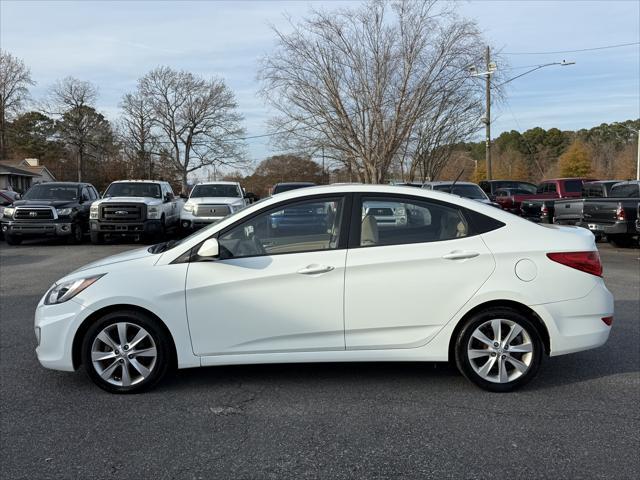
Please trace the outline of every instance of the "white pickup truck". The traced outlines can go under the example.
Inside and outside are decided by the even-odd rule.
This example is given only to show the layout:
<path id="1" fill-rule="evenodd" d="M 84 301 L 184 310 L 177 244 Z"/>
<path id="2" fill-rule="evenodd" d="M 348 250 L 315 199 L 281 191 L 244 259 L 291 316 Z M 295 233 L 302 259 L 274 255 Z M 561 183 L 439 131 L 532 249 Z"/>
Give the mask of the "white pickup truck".
<path id="1" fill-rule="evenodd" d="M 162 240 L 167 230 L 179 227 L 180 213 L 183 201 L 175 196 L 169 183 L 165 181 L 139 180 L 123 180 L 111 183 L 104 193 L 103 198 L 93 203 L 90 209 L 90 233 L 92 243 L 98 244 L 103 243 L 106 237 L 133 237 L 137 240 Z"/>
<path id="2" fill-rule="evenodd" d="M 181 227 L 184 231 L 193 231 L 218 221 L 226 216 L 247 206 L 248 202 L 243 189 L 238 182 L 222 181 L 206 182 L 196 184 L 193 188 L 188 199 L 182 208 L 180 221 Z"/>

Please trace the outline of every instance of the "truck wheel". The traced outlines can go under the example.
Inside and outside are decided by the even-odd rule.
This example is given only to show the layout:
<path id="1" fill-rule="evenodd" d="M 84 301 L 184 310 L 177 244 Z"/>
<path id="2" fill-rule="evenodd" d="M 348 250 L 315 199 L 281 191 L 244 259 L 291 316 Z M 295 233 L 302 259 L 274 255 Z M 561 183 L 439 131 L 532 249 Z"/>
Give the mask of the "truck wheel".
<path id="1" fill-rule="evenodd" d="M 22 242 L 22 238 L 14 236 L 14 235 L 7 233 L 5 233 L 5 239 L 7 244 L 10 245 L 20 245 Z"/>
<path id="2" fill-rule="evenodd" d="M 70 244 L 78 244 L 82 243 L 83 239 L 83 235 L 82 226 L 79 224 L 75 224 L 77 225 L 72 225 L 72 230 L 71 234 L 67 237 L 67 243 Z"/>
<path id="3" fill-rule="evenodd" d="M 608 236 L 608 241 L 614 246 L 620 248 L 628 248 L 633 246 L 634 241 L 632 236 L 621 234 L 616 235 L 612 235 Z"/>
<path id="4" fill-rule="evenodd" d="M 93 230 L 90 234 L 92 244 L 103 244 L 104 242 L 104 235 L 98 232 L 93 232 Z"/>

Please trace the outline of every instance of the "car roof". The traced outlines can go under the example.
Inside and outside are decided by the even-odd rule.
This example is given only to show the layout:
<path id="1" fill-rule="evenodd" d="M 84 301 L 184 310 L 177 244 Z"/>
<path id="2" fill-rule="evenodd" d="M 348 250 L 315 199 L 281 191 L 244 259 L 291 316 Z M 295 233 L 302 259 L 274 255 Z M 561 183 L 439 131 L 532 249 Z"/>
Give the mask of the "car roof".
<path id="1" fill-rule="evenodd" d="M 169 183 L 165 181 L 155 180 L 150 180 L 132 179 L 128 179 L 126 180 L 117 180 L 110 183 L 158 183 L 156 184 L 165 183 Z"/>
<path id="2" fill-rule="evenodd" d="M 304 185 L 315 186 L 316 184 L 312 182 L 280 182 L 275 184 L 276 185 Z"/>
<path id="3" fill-rule="evenodd" d="M 42 185 L 63 186 L 80 186 L 91 185 L 91 184 L 83 182 L 41 182 L 43 183 L 38 183 L 31 185 L 33 186 Z"/>
<path id="4" fill-rule="evenodd" d="M 194 187 L 200 185 L 236 185 L 240 182 L 232 181 L 210 181 L 206 182 L 199 182 L 194 185 Z"/>
<path id="5" fill-rule="evenodd" d="M 438 186 L 439 185 L 453 185 L 454 181 L 428 181 L 430 182 L 425 182 L 424 185 Z M 473 185 L 478 186 L 476 183 L 463 181 L 457 181 L 459 182 L 455 182 L 455 185 Z"/>

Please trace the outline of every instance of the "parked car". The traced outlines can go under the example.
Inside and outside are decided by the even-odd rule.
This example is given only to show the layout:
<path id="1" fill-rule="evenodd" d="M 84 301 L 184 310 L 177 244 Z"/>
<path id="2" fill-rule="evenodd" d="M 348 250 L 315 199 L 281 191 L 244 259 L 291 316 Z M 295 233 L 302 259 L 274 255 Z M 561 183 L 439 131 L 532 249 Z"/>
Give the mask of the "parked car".
<path id="1" fill-rule="evenodd" d="M 636 241 L 637 233 L 636 224 L 638 208 L 640 201 L 640 180 L 616 183 L 611 189 L 610 197 L 587 199 L 584 203 L 582 220 L 578 225 L 589 229 L 596 235 L 606 235 L 608 242 L 620 247 L 629 247 Z"/>
<path id="2" fill-rule="evenodd" d="M 216 222 L 233 212 L 243 208 L 249 203 L 239 182 L 233 182 L 217 181 L 215 182 L 205 182 L 196 184 L 191 191 L 190 195 L 183 207 L 180 214 L 180 220 L 181 228 L 186 231 L 192 231 Z"/>
<path id="3" fill-rule="evenodd" d="M 10 206 L 16 200 L 20 198 L 19 194 L 11 190 L 0 190 L 0 239 L 4 239 L 4 236 L 1 223 L 2 223 L 2 219 L 4 214 L 4 208 Z"/>
<path id="4" fill-rule="evenodd" d="M 503 208 L 520 215 L 532 221 L 541 222 L 541 213 L 544 206 L 547 213 L 542 223 L 551 223 L 552 214 L 549 214 L 549 209 L 555 200 L 561 198 L 578 198 L 582 196 L 582 186 L 584 182 L 593 181 L 595 179 L 577 178 L 562 178 L 543 181 L 538 186 L 535 194 L 519 195 L 514 195 L 507 199 L 497 200 Z"/>
<path id="5" fill-rule="evenodd" d="M 312 182 L 284 182 L 282 183 L 278 183 L 273 186 L 271 191 L 271 195 L 274 195 L 296 189 L 310 187 L 317 185 Z"/>
<path id="6" fill-rule="evenodd" d="M 69 243 L 80 243 L 88 231 L 90 206 L 99 196 L 93 185 L 87 183 L 67 182 L 50 182 L 33 185 L 19 200 L 15 200 L 11 206 L 4 207 L 2 222 L 2 229 L 6 242 L 11 245 L 19 245 L 26 238 L 60 237 L 66 238 Z"/>
<path id="7" fill-rule="evenodd" d="M 103 243 L 106 237 L 132 237 L 137 240 L 144 239 L 158 241 L 164 238 L 167 230 L 178 227 L 180 218 L 180 211 L 183 201 L 175 197 L 171 185 L 164 181 L 140 180 L 124 180 L 111 183 L 105 192 L 102 199 L 97 201 L 91 206 L 90 223 L 91 241 L 95 244 Z"/>
<path id="8" fill-rule="evenodd" d="M 499 205 L 491 201 L 485 192 L 481 189 L 479 185 L 471 182 L 438 181 L 432 181 L 423 183 L 423 188 L 452 194 L 471 199 L 479 202 L 495 206 L 499 206 Z"/>
<path id="9" fill-rule="evenodd" d="M 492 201 L 495 201 L 498 190 L 513 189 L 524 192 L 524 193 L 517 192 L 520 194 L 532 194 L 536 193 L 537 187 L 536 185 L 529 182 L 510 180 L 487 180 L 479 182 L 479 185 Z"/>
<path id="10" fill-rule="evenodd" d="M 374 185 L 344 185 L 303 189 L 276 195 L 234 213 L 180 241 L 167 242 L 105 258 L 77 270 L 57 281 L 44 295 L 34 315 L 38 360 L 47 368 L 71 371 L 82 366 L 99 387 L 114 393 L 139 392 L 156 385 L 174 364 L 179 368 L 236 364 L 373 361 L 455 361 L 462 374 L 481 387 L 493 391 L 508 391 L 523 385 L 534 377 L 544 354 L 555 356 L 597 347 L 607 342 L 613 318 L 613 298 L 601 278 L 602 268 L 593 236 L 583 228 L 539 225 L 476 201 L 425 189 Z M 322 204 L 327 230 L 300 230 L 295 234 L 267 228 L 278 211 Z M 419 220 L 379 229 L 375 216 L 367 213 L 367 205 L 378 202 L 423 212 Z"/>
<path id="11" fill-rule="evenodd" d="M 603 180 L 605 181 L 584 182 L 582 190 L 582 198 L 560 199 L 555 201 L 552 206 L 545 204 L 546 212 L 540 212 L 554 223 L 565 225 L 577 225 L 583 222 L 583 208 L 586 200 L 590 198 L 604 198 L 609 197 L 613 185 L 621 182 L 618 180 Z"/>

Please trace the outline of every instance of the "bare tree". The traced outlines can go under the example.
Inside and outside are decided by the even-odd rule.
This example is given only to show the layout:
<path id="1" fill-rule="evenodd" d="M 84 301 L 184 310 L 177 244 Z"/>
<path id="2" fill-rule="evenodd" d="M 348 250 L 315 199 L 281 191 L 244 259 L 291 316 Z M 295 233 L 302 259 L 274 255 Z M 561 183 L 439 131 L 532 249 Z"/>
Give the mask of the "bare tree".
<path id="1" fill-rule="evenodd" d="M 122 115 L 120 122 L 120 136 L 124 150 L 134 176 L 144 176 L 153 179 L 153 158 L 160 150 L 157 138 L 153 131 L 153 113 L 148 100 L 137 91 L 133 93 L 125 94 L 121 103 Z"/>
<path id="2" fill-rule="evenodd" d="M 60 120 L 58 124 L 63 141 L 74 149 L 77 156 L 77 181 L 82 181 L 85 160 L 88 150 L 92 146 L 92 139 L 104 129 L 106 121 L 103 116 L 97 113 L 94 107 L 97 96 L 97 89 L 90 82 L 82 81 L 72 77 L 67 77 L 54 84 L 50 91 L 49 96 L 43 108 L 47 113 L 58 116 Z"/>
<path id="3" fill-rule="evenodd" d="M 469 66 L 478 62 L 482 54 L 482 38 L 475 23 L 460 19 L 445 5 L 430 0 L 422 2 L 370 2 L 355 10 L 341 10 L 331 13 L 314 11 L 311 17 L 292 27 L 292 34 L 275 30 L 279 44 L 276 51 L 264 60 L 261 75 L 264 85 L 263 94 L 280 115 L 272 123 L 282 143 L 289 148 L 313 150 L 325 144 L 328 154 L 341 161 L 347 169 L 363 182 L 379 183 L 384 180 L 393 161 L 407 149 L 410 137 L 419 138 L 420 131 L 441 131 L 425 140 L 428 147 L 417 150 L 435 152 L 442 141 L 448 141 L 451 133 L 443 136 L 440 124 L 452 123 L 467 115 L 479 122 L 479 93 L 467 71 Z"/>
<path id="4" fill-rule="evenodd" d="M 153 116 L 154 124 L 162 135 L 161 142 L 171 150 L 172 160 L 181 173 L 183 192 L 187 191 L 187 180 L 188 174 L 207 166 L 241 166 L 244 162 L 242 148 L 243 144 L 239 137 L 244 131 L 240 125 L 242 117 L 236 110 L 237 106 L 233 93 L 220 78 L 205 79 L 184 71 L 175 71 L 168 67 L 158 67 L 139 80 L 139 92 L 149 103 Z"/>
<path id="5" fill-rule="evenodd" d="M 21 59 L 15 57 L 6 51 L 0 50 L 0 159 L 6 158 L 7 154 L 6 127 L 9 116 L 20 111 L 29 94 L 28 87 L 36 83 L 31 79 L 30 70 Z"/>

